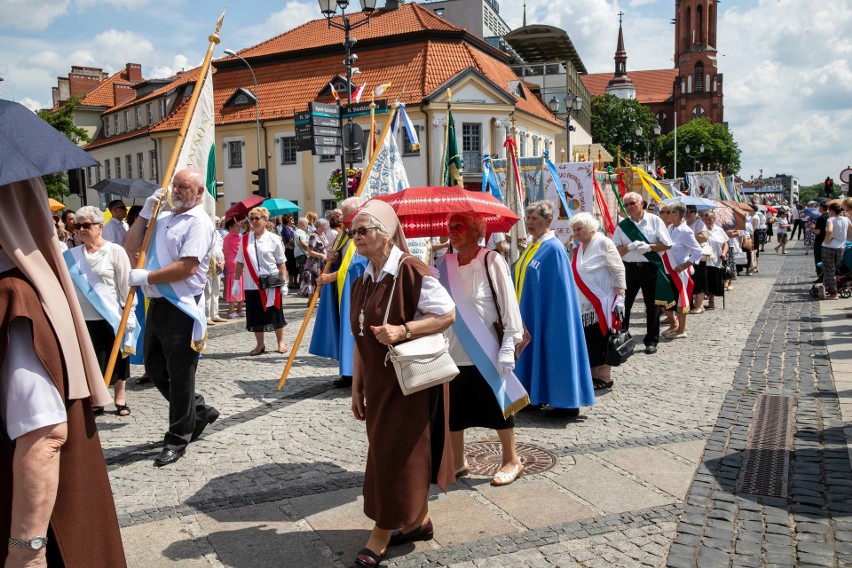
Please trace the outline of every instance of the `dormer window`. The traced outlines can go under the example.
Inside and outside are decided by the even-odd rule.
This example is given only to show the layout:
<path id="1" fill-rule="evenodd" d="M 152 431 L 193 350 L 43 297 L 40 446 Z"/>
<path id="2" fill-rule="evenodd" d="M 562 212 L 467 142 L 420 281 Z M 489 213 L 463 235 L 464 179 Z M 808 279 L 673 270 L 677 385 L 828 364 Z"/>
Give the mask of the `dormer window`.
<path id="1" fill-rule="evenodd" d="M 256 101 L 254 94 L 250 90 L 243 88 L 238 88 L 228 99 L 223 106 L 225 107 L 234 106 L 239 106 L 254 105 Z"/>

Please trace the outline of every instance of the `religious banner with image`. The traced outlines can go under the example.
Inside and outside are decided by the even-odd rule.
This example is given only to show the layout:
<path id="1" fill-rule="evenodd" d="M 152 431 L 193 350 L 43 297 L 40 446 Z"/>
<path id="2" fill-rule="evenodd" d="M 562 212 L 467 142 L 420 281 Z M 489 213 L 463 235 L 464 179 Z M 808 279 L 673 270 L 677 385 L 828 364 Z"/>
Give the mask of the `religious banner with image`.
<path id="1" fill-rule="evenodd" d="M 720 200 L 721 188 L 721 180 L 717 171 L 702 171 L 700 172 L 689 172 L 685 174 L 685 179 L 688 186 L 690 195 L 716 200 Z"/>
<path id="2" fill-rule="evenodd" d="M 545 198 L 553 204 L 556 210 L 554 221 L 551 227 L 560 241 L 566 244 L 571 240 L 572 235 L 568 225 L 571 217 L 575 214 L 582 212 L 595 214 L 594 205 L 594 164 L 589 162 L 554 163 L 559 180 L 554 180 L 549 170 L 544 173 Z M 568 209 L 567 213 L 558 192 L 563 192 Z"/>

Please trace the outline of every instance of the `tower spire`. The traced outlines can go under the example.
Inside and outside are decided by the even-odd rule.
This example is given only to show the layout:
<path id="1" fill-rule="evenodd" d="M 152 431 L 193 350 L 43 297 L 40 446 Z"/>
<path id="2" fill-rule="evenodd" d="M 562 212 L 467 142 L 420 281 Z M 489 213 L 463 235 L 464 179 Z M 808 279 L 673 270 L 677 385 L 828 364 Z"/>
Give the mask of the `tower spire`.
<path id="1" fill-rule="evenodd" d="M 614 58 L 615 62 L 615 72 L 613 77 L 609 82 L 606 88 L 606 92 L 625 99 L 635 99 L 636 94 L 636 90 L 631 80 L 627 75 L 626 67 L 627 59 L 627 54 L 624 42 L 622 24 L 622 19 L 625 12 L 618 12 L 619 26 L 617 46 Z"/>
<path id="2" fill-rule="evenodd" d="M 523 5 L 523 27 L 525 27 L 527 26 L 526 7 L 526 2 L 524 2 Z"/>

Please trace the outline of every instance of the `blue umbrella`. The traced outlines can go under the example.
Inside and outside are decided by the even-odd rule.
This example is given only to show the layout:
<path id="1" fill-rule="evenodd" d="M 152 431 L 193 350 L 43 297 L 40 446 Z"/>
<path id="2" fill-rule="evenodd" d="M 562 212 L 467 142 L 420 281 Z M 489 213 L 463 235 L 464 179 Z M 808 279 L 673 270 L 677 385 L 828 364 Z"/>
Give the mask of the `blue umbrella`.
<path id="1" fill-rule="evenodd" d="M 288 200 L 281 198 L 268 198 L 260 205 L 268 210 L 269 210 L 271 216 L 276 216 L 294 213 L 300 210 L 299 206 Z"/>
<path id="2" fill-rule="evenodd" d="M 6 100 L 0 100 L 0 186 L 49 174 L 82 167 L 100 165 L 97 161 L 73 143 L 64 135 L 27 108 L 18 103 Z"/>
<path id="3" fill-rule="evenodd" d="M 821 214 L 817 208 L 807 208 L 801 211 L 801 217 L 806 217 L 811 220 L 815 220 L 821 216 Z"/>
<path id="4" fill-rule="evenodd" d="M 134 179 L 121 178 L 117 179 L 105 179 L 98 182 L 91 187 L 96 191 L 102 193 L 118 195 L 124 198 L 132 199 L 139 198 L 146 198 L 150 196 L 160 187 L 159 185 L 142 179 Z"/>
<path id="5" fill-rule="evenodd" d="M 687 195 L 683 195 L 670 198 L 663 201 L 666 204 L 679 203 L 677 202 L 684 203 L 685 205 L 694 207 L 698 210 L 707 210 L 716 208 L 720 206 L 718 202 L 708 199 L 700 197 Z"/>

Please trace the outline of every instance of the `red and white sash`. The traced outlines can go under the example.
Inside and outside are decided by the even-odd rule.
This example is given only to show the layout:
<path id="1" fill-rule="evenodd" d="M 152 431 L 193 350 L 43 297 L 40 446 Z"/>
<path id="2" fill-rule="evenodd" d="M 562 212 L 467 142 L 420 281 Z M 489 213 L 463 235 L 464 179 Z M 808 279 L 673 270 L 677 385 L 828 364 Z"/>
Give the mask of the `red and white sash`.
<path id="1" fill-rule="evenodd" d="M 615 297 L 613 293 L 606 293 L 602 290 L 593 290 L 590 288 L 595 287 L 591 280 L 587 283 L 583 278 L 583 273 L 582 268 L 578 268 L 578 259 L 583 253 L 583 244 L 579 242 L 575 248 L 572 260 L 572 270 L 576 285 L 581 292 L 592 305 L 596 313 L 598 319 L 598 323 L 604 336 L 608 335 L 609 329 L 613 327 L 612 308 Z M 603 296 L 609 306 L 609 310 L 604 310 L 603 303 L 599 296 Z"/>
<path id="2" fill-rule="evenodd" d="M 690 311 L 690 301 L 692 294 L 694 284 L 687 269 L 681 272 L 676 271 L 671 258 L 671 251 L 667 250 L 662 256 L 663 261 L 665 268 L 676 288 L 678 293 L 677 310 L 683 313 Z"/>
<path id="3" fill-rule="evenodd" d="M 246 268 L 252 280 L 255 284 L 258 290 L 263 308 L 264 313 L 267 308 L 273 305 L 278 309 L 281 309 L 281 287 L 274 288 L 274 298 L 268 298 L 267 293 L 269 291 L 261 288 L 258 275 L 255 268 L 252 263 L 248 248 L 249 234 L 248 232 L 242 235 L 243 254 Z M 255 261 L 259 263 L 259 259 Z"/>

